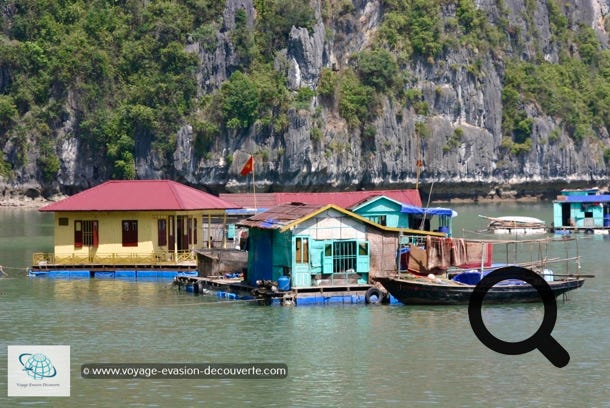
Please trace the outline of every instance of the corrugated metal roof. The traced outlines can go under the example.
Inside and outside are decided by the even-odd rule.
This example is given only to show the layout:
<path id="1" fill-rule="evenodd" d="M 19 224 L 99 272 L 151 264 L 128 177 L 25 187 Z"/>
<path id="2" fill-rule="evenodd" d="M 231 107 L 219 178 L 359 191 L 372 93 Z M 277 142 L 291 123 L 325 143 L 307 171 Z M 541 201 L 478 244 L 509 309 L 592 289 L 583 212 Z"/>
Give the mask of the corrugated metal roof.
<path id="1" fill-rule="evenodd" d="M 295 202 L 285 203 L 271 208 L 265 212 L 254 215 L 237 223 L 238 226 L 253 228 L 286 230 L 320 214 L 328 209 L 332 209 L 360 221 L 373 227 L 381 230 L 414 234 L 438 236 L 443 236 L 445 234 L 426 231 L 389 227 L 383 226 L 357 214 L 332 204 L 324 205 Z"/>
<path id="2" fill-rule="evenodd" d="M 270 208 L 266 211 L 252 216 L 239 222 L 238 225 L 248 227 L 255 227 L 265 229 L 282 229 L 286 226 L 305 218 L 327 206 L 316 204 L 308 204 L 296 202 L 291 202 L 278 205 Z"/>
<path id="3" fill-rule="evenodd" d="M 387 227 L 378 224 L 353 212 L 332 204 L 323 205 L 315 204 L 309 204 L 296 202 L 282 204 L 272 207 L 266 211 L 252 216 L 244 220 L 239 221 L 237 225 L 241 227 L 268 229 L 276 229 L 281 231 L 285 231 L 292 227 L 308 220 L 329 209 L 337 211 L 380 230 L 388 231 L 401 232 L 409 234 L 440 236 L 446 236 L 442 233 L 401 228 Z"/>
<path id="4" fill-rule="evenodd" d="M 288 202 L 300 202 L 310 204 L 317 204 L 322 205 L 333 204 L 343 208 L 349 209 L 373 197 L 381 196 L 385 196 L 404 204 L 412 205 L 421 207 L 422 204 L 419 190 L 411 189 L 405 189 L 403 190 L 382 190 L 339 192 L 321 192 L 317 193 L 305 192 L 296 193 L 292 192 L 260 193 L 255 194 L 251 193 L 228 193 L 220 194 L 220 198 L 228 201 L 245 208 L 270 208 L 277 205 Z"/>
<path id="5" fill-rule="evenodd" d="M 43 207 L 38 211 L 49 212 L 74 211 L 139 211 L 162 210 L 222 210 L 240 207 L 236 204 L 228 202 L 216 196 L 170 180 L 116 180 L 106 182 L 49 205 Z"/>

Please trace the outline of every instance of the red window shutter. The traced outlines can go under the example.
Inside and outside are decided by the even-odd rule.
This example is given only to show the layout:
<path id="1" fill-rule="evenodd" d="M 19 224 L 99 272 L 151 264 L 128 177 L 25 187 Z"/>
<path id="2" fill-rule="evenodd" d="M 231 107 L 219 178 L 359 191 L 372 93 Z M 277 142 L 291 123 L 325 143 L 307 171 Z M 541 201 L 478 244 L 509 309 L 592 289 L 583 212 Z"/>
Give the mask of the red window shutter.
<path id="1" fill-rule="evenodd" d="M 174 223 L 174 216 L 170 216 L 169 219 L 169 248 L 173 250 L 175 245 L 174 228 L 175 230 Z"/>
<path id="2" fill-rule="evenodd" d="M 197 218 L 194 218 L 193 220 L 194 240 L 194 244 L 196 245 L 198 244 L 197 223 Z"/>
<path id="3" fill-rule="evenodd" d="M 82 222 L 75 219 L 74 224 L 74 244 L 75 248 L 82 248 L 83 244 L 82 237 Z"/>
<path id="4" fill-rule="evenodd" d="M 158 246 L 166 246 L 167 244 L 167 223 L 166 219 L 159 219 L 158 222 Z"/>

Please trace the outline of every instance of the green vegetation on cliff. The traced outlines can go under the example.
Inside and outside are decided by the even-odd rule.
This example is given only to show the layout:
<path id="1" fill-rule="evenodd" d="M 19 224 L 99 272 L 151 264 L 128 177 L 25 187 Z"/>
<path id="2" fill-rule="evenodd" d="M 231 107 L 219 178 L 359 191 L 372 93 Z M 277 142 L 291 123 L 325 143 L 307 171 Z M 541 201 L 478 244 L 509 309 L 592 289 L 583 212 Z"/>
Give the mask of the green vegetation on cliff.
<path id="1" fill-rule="evenodd" d="M 547 1 L 554 43 L 560 50 L 558 63 L 546 62 L 540 52 L 535 60 L 524 61 L 516 57 L 522 44 L 518 30 L 501 17 L 494 25 L 472 0 L 384 0 L 382 20 L 369 48 L 351 55 L 350 65 L 338 71 L 323 68 L 317 89 L 288 90 L 281 51 L 286 48 L 292 26 L 313 30 L 317 18 L 308 1 L 254 0 L 256 12 L 252 25 L 245 10 L 237 9 L 229 36 L 235 59 L 225 82 L 204 95 L 196 80 L 202 63 L 196 53 L 188 51 L 187 45 L 197 43 L 203 51 L 214 53 L 226 3 L 215 0 L 144 1 L 140 0 L 7 0 L 3 2 L 2 31 L 0 35 L 0 148 L 10 141 L 18 153 L 9 158 L 0 156 L 0 176 L 10 175 L 12 169 L 24 165 L 29 151 L 36 149 L 42 181 L 52 180 L 60 168 L 56 147 L 66 128 L 81 142 L 81 149 L 102 158 L 100 167 L 105 177 L 135 178 L 135 146 L 141 142 L 170 164 L 178 129 L 189 123 L 193 129 L 195 153 L 205 158 L 220 136 L 256 126 L 271 133 L 282 133 L 288 126 L 288 112 L 292 109 L 310 109 L 310 101 L 317 94 L 328 109 L 335 109 L 353 130 L 359 131 L 364 142 L 374 140 L 374 129 L 368 125 L 379 115 L 382 97 L 388 97 L 424 116 L 432 114 L 409 70 L 415 60 L 428 65 L 438 64 L 449 51 L 464 48 L 476 56 L 468 70 L 473 75 L 482 75 L 482 58 L 485 53 L 502 56 L 505 66 L 503 97 L 503 146 L 515 154 L 530 150 L 534 114 L 528 106 L 556 118 L 577 142 L 610 125 L 610 52 L 603 49 L 591 27 L 569 28 L 556 0 Z M 352 1 L 322 1 L 322 18 L 329 33 L 334 25 L 354 10 Z M 311 136 L 320 139 L 320 129 L 316 126 Z M 496 4 L 503 16 L 503 0 Z"/>

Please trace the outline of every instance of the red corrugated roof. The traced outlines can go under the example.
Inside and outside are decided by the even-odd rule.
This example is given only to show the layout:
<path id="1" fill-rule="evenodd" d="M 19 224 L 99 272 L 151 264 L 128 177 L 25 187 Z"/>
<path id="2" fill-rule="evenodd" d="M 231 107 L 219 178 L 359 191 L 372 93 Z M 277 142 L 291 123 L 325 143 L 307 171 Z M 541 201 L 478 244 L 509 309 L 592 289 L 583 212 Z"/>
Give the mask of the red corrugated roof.
<path id="1" fill-rule="evenodd" d="M 383 190 L 361 191 L 344 192 L 296 193 L 279 192 L 277 193 L 256 193 L 256 207 L 261 208 L 269 208 L 283 203 L 292 202 L 300 202 L 310 204 L 317 204 L 322 205 L 333 204 L 346 209 L 351 208 L 360 203 L 371 198 L 379 196 L 385 196 L 401 203 L 421 207 L 422 203 L 419 190 L 411 189 L 403 190 Z M 255 208 L 255 198 L 253 193 L 226 193 L 220 194 L 220 198 L 245 208 Z"/>
<path id="2" fill-rule="evenodd" d="M 40 211 L 56 212 L 63 211 L 140 211 L 163 210 L 203 210 L 240 208 L 239 206 L 202 191 L 170 180 L 116 180 L 109 181 L 54 203 L 42 207 Z"/>

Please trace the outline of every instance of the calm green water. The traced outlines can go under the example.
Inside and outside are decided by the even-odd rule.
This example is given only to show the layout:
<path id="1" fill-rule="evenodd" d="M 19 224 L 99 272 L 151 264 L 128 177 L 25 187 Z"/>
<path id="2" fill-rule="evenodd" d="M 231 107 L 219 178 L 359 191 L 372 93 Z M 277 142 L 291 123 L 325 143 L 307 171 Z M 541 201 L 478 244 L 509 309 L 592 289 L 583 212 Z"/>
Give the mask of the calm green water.
<path id="1" fill-rule="evenodd" d="M 558 319 L 553 335 L 569 352 L 572 360 L 565 369 L 554 368 L 538 351 L 512 357 L 491 351 L 478 341 L 470 327 L 466 307 L 346 306 L 259 307 L 249 303 L 221 302 L 212 297 L 178 293 L 166 283 L 101 280 L 60 280 L 28 279 L 24 272 L 34 251 L 49 251 L 52 246 L 52 217 L 32 210 L 1 209 L 0 214 L 0 261 L 12 279 L 0 279 L 0 406 L 130 406 L 139 407 L 212 406 L 326 406 L 489 407 L 610 407 L 610 333 L 608 292 L 610 288 L 610 241 L 599 237 L 582 240 L 583 272 L 597 275 L 581 289 L 570 294 L 570 301 L 558 303 Z M 287 363 L 289 378 L 266 380 L 207 379 L 197 380 L 93 380 L 80 378 L 80 364 L 104 362 L 171 363 L 229 363 L 274 362 Z M 7 345 L 60 344 L 71 346 L 71 398 L 7 398 Z M 542 319 L 542 305 L 486 306 L 484 316 L 494 334 L 502 335 L 505 341 L 519 341 L 534 333 Z M 477 215 L 529 215 L 551 221 L 551 204 L 503 204 L 499 205 L 452 205 L 461 214 L 455 221 L 455 231 L 479 229 L 485 224 Z"/>

